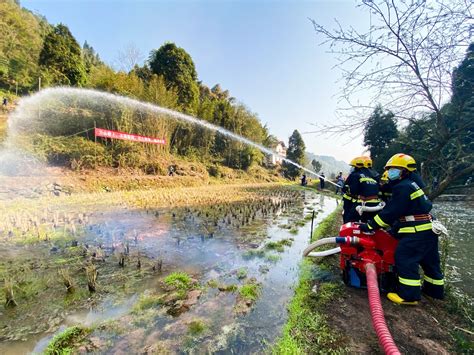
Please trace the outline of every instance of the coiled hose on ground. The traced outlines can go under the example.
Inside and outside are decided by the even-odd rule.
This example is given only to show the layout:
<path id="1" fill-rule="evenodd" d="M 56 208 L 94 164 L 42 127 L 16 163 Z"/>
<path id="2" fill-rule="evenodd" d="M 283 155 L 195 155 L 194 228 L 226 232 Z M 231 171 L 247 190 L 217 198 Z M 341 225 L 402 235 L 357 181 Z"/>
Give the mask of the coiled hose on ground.
<path id="1" fill-rule="evenodd" d="M 401 354 L 396 345 L 386 323 L 383 310 L 381 303 L 378 285 L 377 274 L 376 269 L 374 264 L 368 263 L 366 266 L 366 275 L 369 304 L 373 326 L 378 337 L 380 345 L 382 346 L 386 354 L 391 355 L 399 355 Z"/>

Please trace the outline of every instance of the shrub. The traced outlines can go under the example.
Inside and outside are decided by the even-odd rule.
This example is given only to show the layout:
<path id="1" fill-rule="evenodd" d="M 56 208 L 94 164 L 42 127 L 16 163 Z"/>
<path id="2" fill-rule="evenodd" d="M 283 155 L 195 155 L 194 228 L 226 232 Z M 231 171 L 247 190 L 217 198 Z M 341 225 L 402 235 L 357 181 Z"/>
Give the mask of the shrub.
<path id="1" fill-rule="evenodd" d="M 209 175 L 213 177 L 220 177 L 220 173 L 219 166 L 215 165 L 210 165 L 212 166 L 209 166 L 207 170 L 208 170 Z"/>
<path id="2" fill-rule="evenodd" d="M 33 152 L 37 154 L 41 158 L 51 164 L 56 165 L 64 165 L 74 169 L 89 168 L 93 168 L 95 164 L 105 166 L 111 164 L 111 157 L 106 150 L 104 146 L 95 143 L 83 137 L 53 137 L 38 134 L 32 137 L 31 143 Z"/>

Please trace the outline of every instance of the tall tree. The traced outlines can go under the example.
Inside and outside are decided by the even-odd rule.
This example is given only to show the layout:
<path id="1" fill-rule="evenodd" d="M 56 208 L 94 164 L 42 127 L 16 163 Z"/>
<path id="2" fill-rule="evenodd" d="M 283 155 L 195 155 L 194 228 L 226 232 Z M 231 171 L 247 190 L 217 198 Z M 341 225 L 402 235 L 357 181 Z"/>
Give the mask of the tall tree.
<path id="1" fill-rule="evenodd" d="M 51 26 L 47 23 L 45 19 L 25 9 L 20 7 L 18 3 L 12 0 L 4 0 L 0 2 L 0 87 L 9 90 L 15 90 L 18 84 L 18 89 L 19 93 L 25 92 L 30 89 L 38 81 L 38 60 L 45 34 L 50 31 Z"/>
<path id="2" fill-rule="evenodd" d="M 163 76 L 170 88 L 176 88 L 178 95 L 178 101 L 184 111 L 191 114 L 195 114 L 198 108 L 199 92 L 199 86 L 197 80 L 197 73 L 191 57 L 183 48 L 178 47 L 173 43 L 166 43 L 157 50 L 152 51 L 150 55 L 149 62 L 150 67 L 153 73 Z"/>
<path id="3" fill-rule="evenodd" d="M 454 141 L 464 134 L 465 128 L 450 129 L 449 120 L 443 107 L 451 93 L 452 70 L 462 59 L 471 39 L 473 11 L 474 5 L 470 2 L 462 0 L 440 0 L 432 1 L 416 0 L 395 2 L 391 0 L 365 0 L 358 6 L 369 14 L 371 25 L 367 31 L 361 32 L 352 27 L 346 28 L 340 25 L 333 31 L 313 21 L 315 31 L 325 39 L 324 43 L 329 43 L 332 53 L 336 54 L 345 82 L 342 97 L 349 104 L 356 116 L 352 116 L 342 125 L 323 128 L 327 131 L 337 132 L 357 129 L 365 126 L 368 117 L 366 109 L 379 102 L 392 111 L 397 119 L 403 119 L 413 122 L 426 117 L 427 109 L 433 116 L 432 128 L 424 133 L 434 144 L 425 164 L 430 165 Z M 458 159 L 454 160 L 451 171 L 462 169 L 463 160 L 471 158 L 462 149 L 458 149 Z M 361 90 L 369 101 L 353 105 L 354 99 L 359 99 Z M 474 124 L 472 119 L 468 127 Z"/>
<path id="4" fill-rule="evenodd" d="M 322 166 L 320 162 L 315 159 L 314 158 L 311 162 L 312 167 L 315 172 L 319 172 L 321 170 Z"/>
<path id="5" fill-rule="evenodd" d="M 45 71 L 49 73 L 51 81 L 56 84 L 79 86 L 83 85 L 86 79 L 86 75 L 84 65 L 81 54 L 81 48 L 67 27 L 62 24 L 58 24 L 46 37 L 39 58 L 39 63 Z"/>
<path id="6" fill-rule="evenodd" d="M 104 65 L 99 56 L 95 51 L 93 47 L 89 45 L 87 41 L 85 41 L 83 45 L 82 52 L 84 67 L 87 74 L 89 75 L 92 69 L 92 68 L 97 67 Z"/>
<path id="7" fill-rule="evenodd" d="M 296 129 L 292 134 L 289 139 L 289 143 L 287 151 L 287 158 L 292 161 L 300 165 L 304 166 L 305 162 L 305 144 L 300 133 Z M 284 173 L 287 178 L 293 179 L 297 177 L 301 174 L 301 169 L 290 163 L 284 161 L 283 165 Z"/>
<path id="8" fill-rule="evenodd" d="M 369 118 L 365 126 L 364 145 L 369 151 L 373 162 L 374 168 L 377 170 L 381 170 L 389 157 L 390 152 L 386 152 L 391 144 L 398 136 L 398 132 L 395 120 L 394 119 L 394 115 L 391 111 L 384 112 L 382 106 L 378 105 L 377 106 Z"/>

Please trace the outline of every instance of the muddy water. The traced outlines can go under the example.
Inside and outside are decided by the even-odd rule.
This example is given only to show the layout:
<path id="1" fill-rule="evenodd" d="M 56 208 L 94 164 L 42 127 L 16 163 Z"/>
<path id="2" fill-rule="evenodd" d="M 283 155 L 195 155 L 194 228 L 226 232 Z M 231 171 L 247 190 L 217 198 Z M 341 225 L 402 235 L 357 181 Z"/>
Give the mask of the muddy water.
<path id="1" fill-rule="evenodd" d="M 130 311 L 141 295 L 156 292 L 157 279 L 148 279 L 133 293 L 124 298 L 107 297 L 93 308 L 68 315 L 56 334 L 67 326 L 78 324 L 97 327 L 90 337 L 100 353 L 129 353 L 143 351 L 169 351 L 175 353 L 251 353 L 260 352 L 269 347 L 280 334 L 287 317 L 286 307 L 298 278 L 298 264 L 310 235 L 310 220 L 295 230 L 295 222 L 301 222 L 312 210 L 316 211 L 315 226 L 336 208 L 336 200 L 309 192 L 302 192 L 300 197 L 289 206 L 266 212 L 258 211 L 249 223 L 241 224 L 218 212 L 201 212 L 194 210 L 162 210 L 151 212 L 127 211 L 106 211 L 96 214 L 89 226 L 85 242 L 111 246 L 127 240 L 133 251 L 151 260 L 163 260 L 163 275 L 175 271 L 186 271 L 201 284 L 202 294 L 198 302 L 188 311 L 176 317 L 170 316 L 160 307 L 137 314 Z M 261 294 L 249 312 L 244 314 L 236 311 L 237 292 L 222 292 L 206 285 L 210 279 L 222 284 L 241 286 L 252 277 L 261 285 Z M 43 351 L 54 334 L 40 334 L 25 341 L 0 344 L 0 352 L 8 354 L 18 354 Z M 293 238 L 293 245 L 284 247 L 284 253 L 268 250 L 259 257 L 249 257 L 249 250 L 261 250 L 267 242 Z M 205 331 L 197 336 L 189 333 L 189 324 L 196 320 L 205 324 Z M 246 279 L 238 279 L 237 270 L 246 270 Z M 100 327 L 102 323 L 114 324 L 114 327 Z M 247 207 L 237 206 L 240 211 Z"/>
<path id="2" fill-rule="evenodd" d="M 472 232 L 474 229 L 474 201 L 457 201 L 455 202 L 443 202 L 435 203 L 434 207 L 434 211 L 439 219 L 445 224 L 449 231 L 449 237 L 451 244 L 448 262 L 448 277 L 457 289 L 463 292 L 472 300 L 474 299 L 474 258 L 471 256 L 474 255 L 474 236 Z"/>

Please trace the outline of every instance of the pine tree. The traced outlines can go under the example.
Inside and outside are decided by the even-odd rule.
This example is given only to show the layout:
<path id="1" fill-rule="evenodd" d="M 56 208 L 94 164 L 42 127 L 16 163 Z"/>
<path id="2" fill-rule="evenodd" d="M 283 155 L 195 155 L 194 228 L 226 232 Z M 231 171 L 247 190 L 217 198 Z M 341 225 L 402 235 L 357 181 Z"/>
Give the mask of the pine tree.
<path id="1" fill-rule="evenodd" d="M 287 158 L 292 161 L 300 165 L 305 166 L 305 144 L 299 132 L 295 130 L 289 139 L 289 143 L 287 151 Z M 301 174 L 301 169 L 294 165 L 287 162 L 283 163 L 284 172 L 285 176 L 290 179 L 294 179 Z"/>

